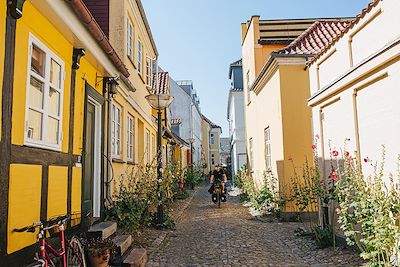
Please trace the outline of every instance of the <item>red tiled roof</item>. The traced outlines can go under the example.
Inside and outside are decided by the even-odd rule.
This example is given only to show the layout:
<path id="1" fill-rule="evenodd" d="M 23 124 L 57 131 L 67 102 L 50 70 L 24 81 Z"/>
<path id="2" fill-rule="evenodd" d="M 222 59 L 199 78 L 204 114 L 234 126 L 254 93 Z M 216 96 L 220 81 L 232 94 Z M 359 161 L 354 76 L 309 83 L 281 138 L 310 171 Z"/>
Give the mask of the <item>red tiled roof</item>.
<path id="1" fill-rule="evenodd" d="M 274 52 L 274 54 L 279 55 L 308 55 L 312 56 L 320 52 L 328 44 L 344 31 L 344 30 L 349 24 L 352 21 L 348 19 L 342 19 L 334 21 L 317 21 L 291 43 L 284 48 Z"/>
<path id="2" fill-rule="evenodd" d="M 311 59 L 307 62 L 308 67 L 310 65 L 317 60 L 334 45 L 337 41 L 341 39 L 341 37 L 345 34 L 357 24 L 367 14 L 374 8 L 383 0 L 373 0 L 373 1 L 369 3 L 367 7 L 363 9 L 359 15 L 357 15 L 355 19 L 350 22 L 344 30 L 331 41 L 322 49 Z"/>
<path id="3" fill-rule="evenodd" d="M 173 118 L 175 119 L 171 119 L 171 124 L 174 125 L 178 125 L 182 123 L 182 119 L 178 118 Z"/>
<path id="4" fill-rule="evenodd" d="M 154 90 L 154 94 L 169 94 L 169 73 L 167 72 L 159 72 L 158 75 L 158 82 L 156 79 L 156 74 L 153 74 L 153 76 L 152 89 Z M 157 85 L 158 83 L 158 87 Z"/>
<path id="5" fill-rule="evenodd" d="M 203 121 L 204 119 L 209 125 L 210 123 L 211 128 L 221 128 L 221 127 L 217 125 L 210 120 L 205 116 L 202 114 Z"/>

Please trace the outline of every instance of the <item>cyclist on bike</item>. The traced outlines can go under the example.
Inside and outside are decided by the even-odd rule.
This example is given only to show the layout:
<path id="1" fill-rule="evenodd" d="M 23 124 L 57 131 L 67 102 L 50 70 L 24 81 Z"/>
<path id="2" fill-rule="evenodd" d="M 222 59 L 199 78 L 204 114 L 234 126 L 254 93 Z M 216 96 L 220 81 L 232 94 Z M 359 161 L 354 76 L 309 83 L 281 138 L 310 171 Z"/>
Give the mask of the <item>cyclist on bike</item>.
<path id="1" fill-rule="evenodd" d="M 225 196 L 225 184 L 227 181 L 227 177 L 224 171 L 219 164 L 215 166 L 215 168 L 212 173 L 210 179 L 210 183 L 212 186 L 218 183 L 219 184 L 221 185 L 222 191 L 223 196 Z"/>

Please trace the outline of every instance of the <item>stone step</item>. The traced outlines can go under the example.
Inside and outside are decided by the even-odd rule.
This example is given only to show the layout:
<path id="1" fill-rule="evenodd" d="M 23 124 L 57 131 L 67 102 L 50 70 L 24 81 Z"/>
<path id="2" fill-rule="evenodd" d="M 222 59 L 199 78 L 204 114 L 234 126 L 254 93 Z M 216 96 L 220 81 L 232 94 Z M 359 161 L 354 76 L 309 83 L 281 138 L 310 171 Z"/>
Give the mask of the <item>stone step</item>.
<path id="1" fill-rule="evenodd" d="M 112 239 L 114 243 L 118 248 L 119 251 L 118 252 L 121 256 L 128 250 L 132 243 L 132 239 L 131 235 L 117 235 Z"/>
<path id="2" fill-rule="evenodd" d="M 115 222 L 108 221 L 106 222 L 101 222 L 93 225 L 89 228 L 88 233 L 88 237 L 99 237 L 105 239 L 109 237 L 115 233 L 117 229 L 117 223 Z"/>
<path id="3" fill-rule="evenodd" d="M 146 264 L 148 260 L 147 251 L 143 248 L 134 248 L 123 262 L 122 267 L 144 267 Z"/>

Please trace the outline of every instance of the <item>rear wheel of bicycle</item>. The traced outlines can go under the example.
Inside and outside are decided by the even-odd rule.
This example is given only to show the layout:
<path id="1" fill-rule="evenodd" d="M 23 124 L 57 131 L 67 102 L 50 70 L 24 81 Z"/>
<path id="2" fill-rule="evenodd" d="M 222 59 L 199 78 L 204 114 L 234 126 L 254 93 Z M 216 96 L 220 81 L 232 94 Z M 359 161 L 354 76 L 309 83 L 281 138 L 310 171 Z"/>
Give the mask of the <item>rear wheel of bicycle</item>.
<path id="1" fill-rule="evenodd" d="M 86 267 L 86 264 L 84 251 L 80 241 L 75 237 L 73 237 L 69 242 L 69 244 L 67 248 L 67 266 L 70 267 Z"/>
<path id="2" fill-rule="evenodd" d="M 221 204 L 221 188 L 219 188 L 217 192 L 217 198 L 218 204 L 218 208 L 220 208 Z"/>

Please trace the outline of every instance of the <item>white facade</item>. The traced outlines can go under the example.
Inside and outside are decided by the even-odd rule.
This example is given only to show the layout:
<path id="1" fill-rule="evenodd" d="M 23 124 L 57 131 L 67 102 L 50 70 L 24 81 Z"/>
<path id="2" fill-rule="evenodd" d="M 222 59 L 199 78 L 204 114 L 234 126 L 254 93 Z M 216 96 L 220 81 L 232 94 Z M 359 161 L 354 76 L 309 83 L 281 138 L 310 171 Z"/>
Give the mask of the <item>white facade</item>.
<path id="1" fill-rule="evenodd" d="M 329 172 L 330 150 L 347 151 L 361 159 L 363 171 L 369 175 L 373 170 L 369 163 L 364 163 L 363 159 L 368 157 L 372 161 L 381 161 L 383 145 L 386 149 L 385 170 L 385 178 L 390 173 L 396 174 L 397 170 L 398 156 L 400 152 L 400 30 L 400 0 L 384 0 L 375 2 L 375 6 L 363 13 L 360 20 L 354 25 L 331 47 L 314 61 L 310 68 L 311 96 L 307 103 L 312 107 L 314 134 L 321 136 L 318 140 L 318 153 L 323 158 L 325 173 Z"/>
<path id="2" fill-rule="evenodd" d="M 247 162 L 246 153 L 245 135 L 244 116 L 244 98 L 243 91 L 237 91 L 231 90 L 229 94 L 228 105 L 228 111 L 229 133 L 231 149 L 232 175 L 236 175 L 238 170 Z"/>
<path id="3" fill-rule="evenodd" d="M 186 90 L 179 85 L 174 80 L 170 78 L 170 94 L 175 98 L 171 105 L 171 119 L 180 119 L 181 123 L 179 126 L 179 131 L 175 132 L 183 139 L 188 142 L 192 138 L 194 139 L 193 148 L 193 162 L 195 163 L 201 161 L 202 128 L 202 118 L 199 107 L 197 96 L 193 95 L 194 90 Z"/>

